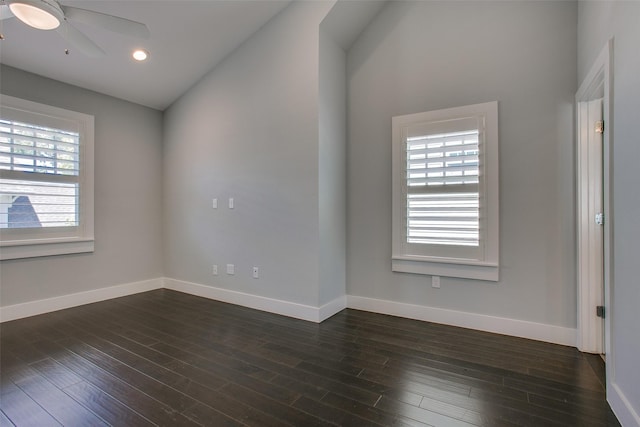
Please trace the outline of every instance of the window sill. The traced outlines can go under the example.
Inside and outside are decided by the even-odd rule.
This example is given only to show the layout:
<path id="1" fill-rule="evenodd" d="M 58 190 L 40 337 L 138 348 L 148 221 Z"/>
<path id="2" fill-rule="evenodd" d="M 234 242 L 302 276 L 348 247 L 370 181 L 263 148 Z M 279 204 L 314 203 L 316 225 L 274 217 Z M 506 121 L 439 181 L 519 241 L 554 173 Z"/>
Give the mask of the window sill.
<path id="1" fill-rule="evenodd" d="M 3 242 L 0 251 L 0 260 L 6 260 L 30 258 L 58 255 L 94 252 L 94 239 L 81 240 L 77 239 L 69 240 L 58 240 L 50 239 L 48 240 L 43 240 L 27 242 Z"/>
<path id="2" fill-rule="evenodd" d="M 408 257 L 394 256 L 392 259 L 392 271 L 399 272 L 437 276 L 462 278 L 492 281 L 499 281 L 499 265 L 495 263 L 480 262 L 470 260 L 443 258 L 444 259 L 413 257 Z"/>

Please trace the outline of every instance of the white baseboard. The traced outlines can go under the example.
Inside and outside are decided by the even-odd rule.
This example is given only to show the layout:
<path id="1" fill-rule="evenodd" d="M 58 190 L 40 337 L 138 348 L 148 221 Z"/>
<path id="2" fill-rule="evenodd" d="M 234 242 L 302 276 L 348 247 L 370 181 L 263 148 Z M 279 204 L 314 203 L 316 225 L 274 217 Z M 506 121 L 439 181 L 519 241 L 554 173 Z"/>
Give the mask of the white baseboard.
<path id="1" fill-rule="evenodd" d="M 229 303 L 272 313 L 309 321 L 318 323 L 340 311 L 346 307 L 346 297 L 339 298 L 318 308 L 312 306 L 265 297 L 189 282 L 173 279 L 165 278 L 164 283 L 165 288 L 182 292 L 206 298 Z"/>
<path id="2" fill-rule="evenodd" d="M 621 425 L 625 427 L 640 427 L 640 414 L 637 412 L 640 408 L 635 408 L 616 383 L 611 383 L 607 390 L 607 400 L 612 410 L 618 419 Z M 640 405 L 636 401 L 636 405 Z"/>
<path id="3" fill-rule="evenodd" d="M 161 288 L 163 287 L 163 278 L 158 278 L 149 280 L 124 284 L 77 293 L 71 294 L 2 307 L 0 307 L 0 322 L 4 322 L 37 315 L 60 310 L 82 305 L 106 300 Z"/>
<path id="4" fill-rule="evenodd" d="M 343 310 L 347 307 L 347 297 L 348 296 L 344 295 L 324 305 L 319 308 L 319 318 L 318 322 L 321 322 L 329 318 Z"/>
<path id="5" fill-rule="evenodd" d="M 576 347 L 576 329 L 519 320 L 444 309 L 355 296 L 347 296 L 347 307 L 372 312 L 449 325 L 536 340 Z"/>
<path id="6" fill-rule="evenodd" d="M 518 320 L 396 302 L 356 296 L 342 296 L 319 307 L 312 306 L 193 283 L 169 278 L 158 278 L 145 281 L 136 282 L 8 306 L 0 307 L 0 322 L 8 321 L 133 294 L 163 288 L 170 289 L 194 295 L 308 321 L 319 323 L 346 308 L 350 308 L 473 329 L 554 343 L 571 346 L 575 346 L 577 333 L 575 329 Z"/>

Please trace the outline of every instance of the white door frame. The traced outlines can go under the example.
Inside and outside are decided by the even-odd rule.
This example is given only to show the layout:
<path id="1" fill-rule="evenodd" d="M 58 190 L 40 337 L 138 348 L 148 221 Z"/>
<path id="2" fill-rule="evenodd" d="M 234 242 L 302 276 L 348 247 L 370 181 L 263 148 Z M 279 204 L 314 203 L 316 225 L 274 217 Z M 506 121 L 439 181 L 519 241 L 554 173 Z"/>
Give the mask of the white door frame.
<path id="1" fill-rule="evenodd" d="M 603 117 L 604 121 L 603 144 L 603 158 L 604 234 L 603 265 L 605 319 L 604 326 L 604 353 L 609 355 L 611 347 L 611 315 L 605 311 L 610 308 L 612 279 L 611 262 L 612 253 L 611 240 L 613 227 L 612 220 L 611 173 L 612 115 L 611 107 L 612 101 L 613 75 L 612 71 L 613 39 L 611 39 L 603 49 L 576 94 L 576 116 L 578 112 L 578 103 L 603 98 Z M 582 186 L 589 182 L 587 174 L 588 169 L 585 163 L 584 148 L 580 142 L 580 130 L 578 126 L 578 116 L 576 119 L 577 218 L 577 346 L 580 351 L 589 352 L 601 352 L 602 348 L 596 344 L 597 325 L 593 320 L 598 298 L 591 286 L 595 283 L 594 270 L 590 268 L 589 249 L 594 243 L 582 223 L 588 209 L 589 201 L 582 197 Z M 607 363 L 607 371 L 611 367 Z"/>

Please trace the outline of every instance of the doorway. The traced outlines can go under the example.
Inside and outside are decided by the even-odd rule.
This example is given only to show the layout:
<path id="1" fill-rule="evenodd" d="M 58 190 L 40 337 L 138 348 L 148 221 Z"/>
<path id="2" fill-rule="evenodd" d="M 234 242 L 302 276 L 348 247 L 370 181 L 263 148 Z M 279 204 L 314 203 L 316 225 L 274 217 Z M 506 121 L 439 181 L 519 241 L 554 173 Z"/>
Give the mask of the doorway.
<path id="1" fill-rule="evenodd" d="M 577 346 L 580 351 L 591 353 L 606 355 L 609 349 L 610 329 L 608 310 L 610 298 L 610 239 L 612 227 L 611 220 L 610 167 L 610 97 L 611 77 L 610 68 L 611 62 L 612 42 L 608 42 L 576 94 L 576 129 L 577 143 L 576 147 L 577 191 L 577 331 Z"/>
<path id="2" fill-rule="evenodd" d="M 582 326 L 585 330 L 580 350 L 585 352 L 601 354 L 605 353 L 604 338 L 605 340 L 604 319 L 606 313 L 604 301 L 604 186 L 603 163 L 604 154 L 603 135 L 604 122 L 603 117 L 603 97 L 592 100 L 577 102 L 576 109 L 578 140 L 578 157 L 579 183 L 578 187 L 579 213 L 578 223 L 579 231 L 579 259 L 583 262 L 577 276 L 580 282 L 581 308 L 586 308 L 585 313 L 581 313 Z"/>

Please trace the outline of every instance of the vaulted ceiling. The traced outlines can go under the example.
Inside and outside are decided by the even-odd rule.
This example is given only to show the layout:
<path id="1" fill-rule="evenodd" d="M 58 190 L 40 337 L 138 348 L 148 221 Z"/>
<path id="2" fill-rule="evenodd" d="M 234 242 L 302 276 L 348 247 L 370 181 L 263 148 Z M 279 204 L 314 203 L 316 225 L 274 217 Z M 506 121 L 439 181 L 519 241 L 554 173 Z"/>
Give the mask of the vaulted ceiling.
<path id="1" fill-rule="evenodd" d="M 103 49 L 107 54 L 98 58 L 87 57 L 70 45 L 55 31 L 36 30 L 13 18 L 0 20 L 0 32 L 5 37 L 0 43 L 0 62 L 13 67 L 161 110 L 167 107 L 225 57 L 286 6 L 290 1 L 278 0 L 233 0 L 229 1 L 209 0 L 135 0 L 131 1 L 115 0 L 60 0 L 61 4 L 110 14 L 147 24 L 151 34 L 148 39 L 137 39 L 81 23 L 73 24 Z M 150 51 L 150 59 L 141 63 L 134 61 L 130 55 L 136 47 Z"/>

